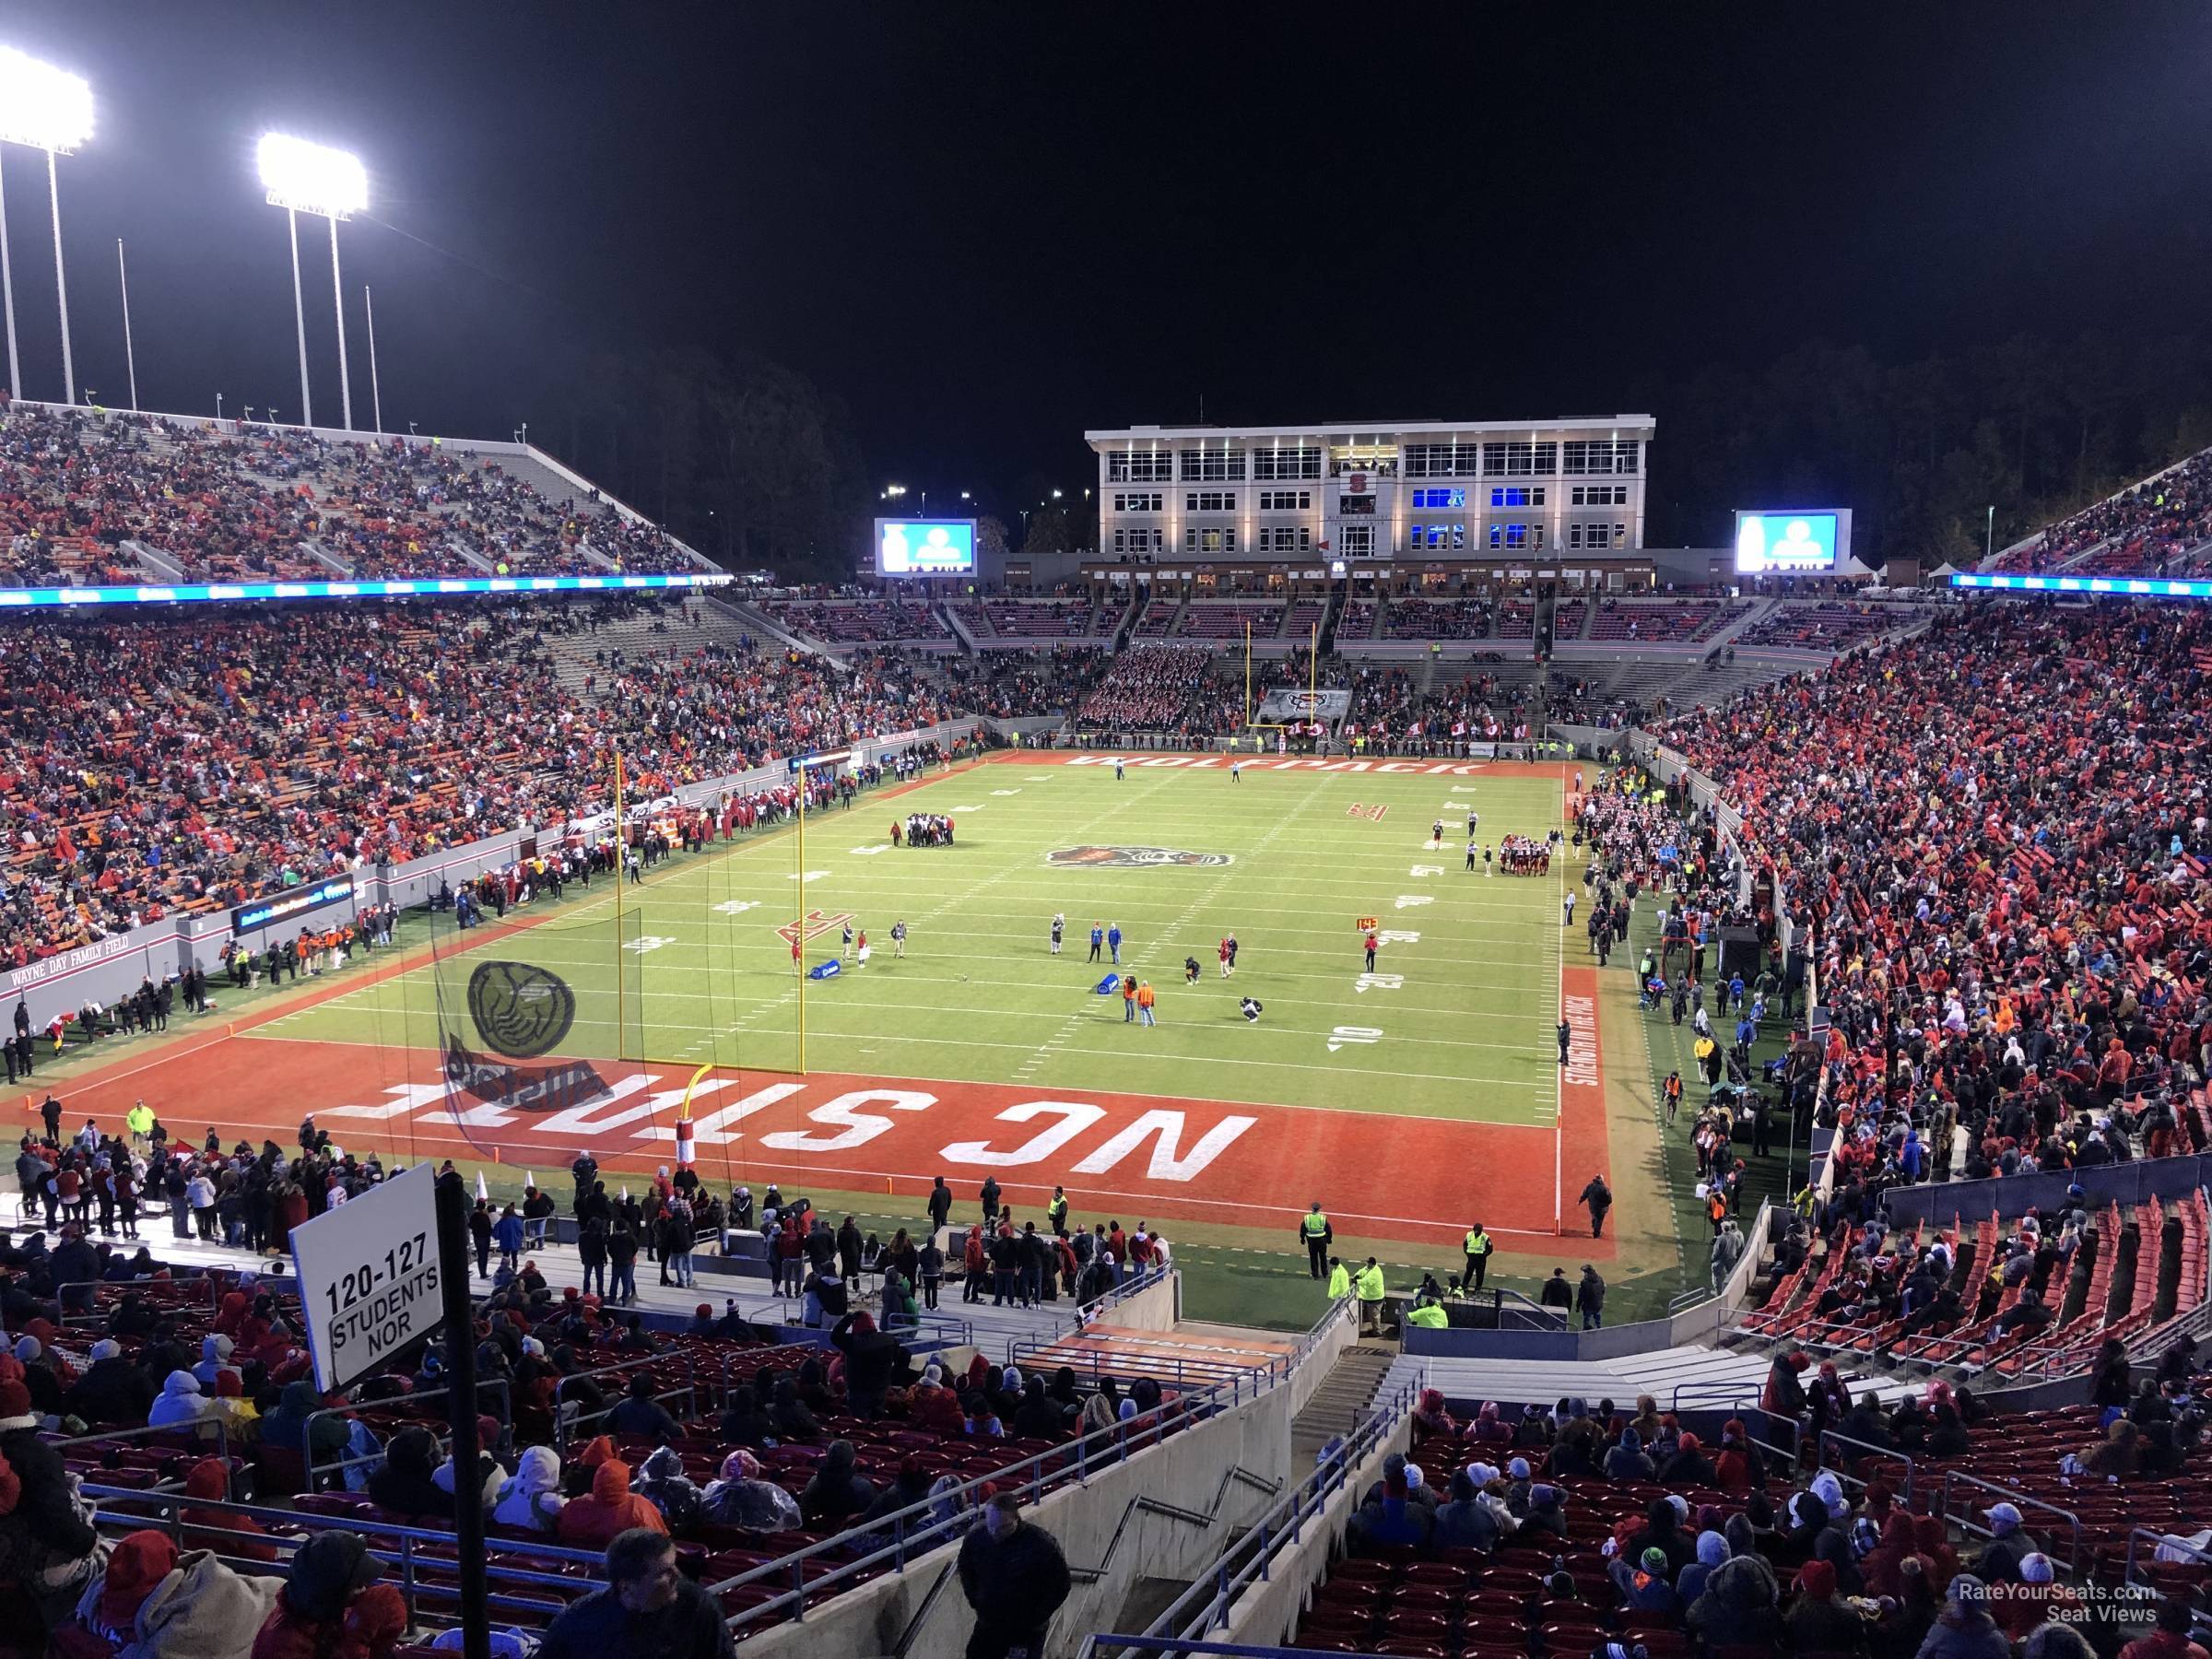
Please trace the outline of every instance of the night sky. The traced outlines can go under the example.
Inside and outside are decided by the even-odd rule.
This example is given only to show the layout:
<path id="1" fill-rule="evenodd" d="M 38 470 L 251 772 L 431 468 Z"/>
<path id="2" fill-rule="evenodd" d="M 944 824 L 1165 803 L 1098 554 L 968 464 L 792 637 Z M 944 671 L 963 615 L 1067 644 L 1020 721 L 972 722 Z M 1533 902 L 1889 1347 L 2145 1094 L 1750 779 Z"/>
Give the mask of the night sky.
<path id="1" fill-rule="evenodd" d="M 127 240 L 142 405 L 194 411 L 299 403 L 283 215 L 261 203 L 252 147 L 272 127 L 360 152 L 376 205 L 343 232 L 358 424 L 370 420 L 359 285 L 373 284 L 386 425 L 503 438 L 585 351 L 694 347 L 789 363 L 848 403 L 877 478 L 1003 494 L 1027 475 L 1087 483 L 1084 428 L 1161 420 L 1310 420 L 1543 417 L 1652 408 L 1665 442 L 1668 382 L 1707 359 L 1758 362 L 1817 336 L 1899 357 L 2033 333 L 2195 327 L 2212 281 L 2212 16 L 2200 5 L 1442 6 L 811 5 L 283 4 L 7 0 L 0 40 L 86 75 L 99 101 L 99 134 L 60 175 L 79 382 L 125 401 L 114 241 Z M 28 394 L 52 397 L 60 382 L 41 159 L 11 147 L 5 171 Z M 327 240 L 303 242 L 318 417 L 337 415 Z"/>

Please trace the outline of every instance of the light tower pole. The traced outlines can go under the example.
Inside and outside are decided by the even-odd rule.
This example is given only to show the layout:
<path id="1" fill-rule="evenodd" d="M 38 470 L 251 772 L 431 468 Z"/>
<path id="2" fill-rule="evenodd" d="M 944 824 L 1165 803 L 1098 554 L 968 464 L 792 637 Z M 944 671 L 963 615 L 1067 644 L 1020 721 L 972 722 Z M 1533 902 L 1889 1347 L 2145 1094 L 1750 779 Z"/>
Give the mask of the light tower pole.
<path id="1" fill-rule="evenodd" d="M 368 181 L 362 162 L 351 153 L 279 134 L 267 134 L 260 141 L 257 159 L 268 203 L 287 209 L 292 259 L 296 327 L 300 366 L 303 425 L 313 425 L 306 352 L 303 300 L 300 269 L 297 216 L 303 211 L 329 220 L 344 427 L 351 430 L 350 389 L 337 236 L 337 223 L 368 207 Z"/>
<path id="2" fill-rule="evenodd" d="M 13 48 L 0 46 L 0 143 L 14 143 L 46 152 L 55 258 L 65 405 L 77 400 L 69 324 L 58 194 L 58 156 L 72 152 L 93 135 L 93 102 L 88 84 L 80 76 L 40 62 Z M 4 196 L 0 196 L 0 299 L 5 304 L 11 396 L 20 397 L 21 390 L 10 264 L 5 230 Z"/>

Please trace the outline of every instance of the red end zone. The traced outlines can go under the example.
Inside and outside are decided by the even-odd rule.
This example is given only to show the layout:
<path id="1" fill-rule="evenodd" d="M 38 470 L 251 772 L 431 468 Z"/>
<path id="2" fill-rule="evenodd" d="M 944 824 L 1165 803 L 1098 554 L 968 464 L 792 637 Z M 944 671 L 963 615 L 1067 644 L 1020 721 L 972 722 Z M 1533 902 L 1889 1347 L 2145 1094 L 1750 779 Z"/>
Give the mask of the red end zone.
<path id="1" fill-rule="evenodd" d="M 819 1073 L 805 1077 L 721 1069 L 701 1079 L 692 1100 L 697 1167 L 706 1178 L 759 1184 L 771 1179 L 921 1196 L 937 1173 L 966 1188 L 993 1174 L 1010 1194 L 1039 1205 L 1059 1182 L 1080 1209 L 1287 1229 L 1314 1199 L 1359 1233 L 1426 1242 L 1453 1242 L 1472 1218 L 1533 1250 L 1553 1236 L 1553 1136 L 1546 1128 L 1112 1093 Z M 454 1117 L 435 1051 L 236 1035 L 85 1077 L 63 1090 L 69 1118 L 117 1119 L 143 1097 L 175 1137 L 197 1142 L 208 1128 L 289 1144 L 311 1112 L 341 1147 L 406 1157 L 494 1158 L 554 1179 L 586 1148 L 607 1169 L 646 1171 L 673 1159 L 675 1124 L 690 1067 L 592 1062 L 597 1083 L 574 1103 L 491 1104 L 462 1096 L 463 1120 Z M 1602 1089 L 1569 1090 L 1563 1153 L 1570 1173 L 1605 1164 Z"/>

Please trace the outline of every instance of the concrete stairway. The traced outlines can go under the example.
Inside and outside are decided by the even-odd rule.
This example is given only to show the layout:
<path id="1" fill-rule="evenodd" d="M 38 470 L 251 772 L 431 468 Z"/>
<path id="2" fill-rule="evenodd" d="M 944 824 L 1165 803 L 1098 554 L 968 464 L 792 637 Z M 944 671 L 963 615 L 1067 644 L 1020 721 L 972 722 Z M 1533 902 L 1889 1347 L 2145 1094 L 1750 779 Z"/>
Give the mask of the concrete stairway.
<path id="1" fill-rule="evenodd" d="M 1291 1425 L 1291 1474 L 1294 1480 L 1312 1469 L 1318 1451 L 1330 1440 L 1348 1433 L 1360 1425 L 1395 1356 L 1394 1349 L 1362 1343 L 1346 1349 Z"/>

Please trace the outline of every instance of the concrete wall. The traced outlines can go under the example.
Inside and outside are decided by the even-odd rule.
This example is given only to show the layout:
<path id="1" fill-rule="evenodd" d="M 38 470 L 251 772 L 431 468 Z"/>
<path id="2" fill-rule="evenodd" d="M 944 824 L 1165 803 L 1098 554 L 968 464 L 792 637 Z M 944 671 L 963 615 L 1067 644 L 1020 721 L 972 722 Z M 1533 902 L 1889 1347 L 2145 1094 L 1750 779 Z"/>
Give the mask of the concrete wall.
<path id="1" fill-rule="evenodd" d="M 1269 1508 L 1289 1472 L 1290 1393 L 1281 1386 L 1049 1497 L 1025 1516 L 1057 1538 L 1077 1583 L 1055 1621 L 1048 1651 L 1073 1652 L 1086 1634 L 1110 1628 L 1138 1577 L 1192 1578 L 1221 1552 L 1236 1529 Z M 913 1621 L 932 1586 L 957 1559 L 958 1545 L 948 1544 L 912 1561 L 904 1571 L 873 1580 L 798 1621 L 771 1627 L 747 1640 L 746 1652 L 756 1659 L 812 1659 L 822 1654 L 862 1655 L 889 1653 Z M 961 1659 L 974 1622 L 956 1581 L 948 1583 L 912 1637 L 906 1659 Z M 1204 1525 L 1135 1507 L 1138 1499 L 1211 1517 Z"/>
<path id="2" fill-rule="evenodd" d="M 1334 1306 L 1322 1327 L 1315 1333 L 1312 1352 L 1294 1371 L 1289 1382 L 1292 1414 L 1300 1413 L 1326 1378 L 1340 1356 L 1359 1341 L 1357 1304 L 1348 1297 Z"/>
<path id="3" fill-rule="evenodd" d="M 6 973 L 0 994 L 9 1014 L 18 996 L 27 1003 L 34 1028 L 41 1030 L 55 1012 L 75 1010 L 92 999 L 108 1006 L 135 991 L 143 979 L 180 973 L 196 961 L 214 977 L 217 952 L 232 935 L 227 911 L 172 917 Z M 534 835 L 548 846 L 567 830 L 565 821 L 507 830 L 406 864 L 355 871 L 356 905 L 335 905 L 246 937 L 249 947 L 295 935 L 300 925 L 348 920 L 359 907 L 393 901 L 406 909 L 423 903 L 442 881 L 453 883 L 514 863 L 518 842 Z M 688 805 L 710 801 L 718 795 L 781 785 L 789 780 L 788 767 L 781 762 L 686 785 L 674 797 Z M 921 730 L 864 740 L 853 745 L 855 765 L 932 738 L 945 745 L 974 732 L 979 723 L 971 717 Z"/>
<path id="4" fill-rule="evenodd" d="M 2136 1206 L 2154 1196 L 2166 1200 L 2181 1196 L 2212 1182 L 2212 1155 L 2186 1155 L 2077 1170 L 1894 1188 L 1884 1194 L 1884 1203 L 1900 1226 L 1911 1227 L 1925 1220 L 1947 1226 L 1957 1217 L 1978 1222 L 1994 1210 L 2005 1221 L 2062 1202 L 2070 1184 L 2081 1184 L 2093 1210 L 2111 1203 Z"/>
<path id="5" fill-rule="evenodd" d="M 1437 1357 L 1556 1361 L 1594 1361 L 1704 1341 L 1733 1324 L 1747 1296 L 1778 1211 L 1765 1204 L 1747 1232 L 1745 1253 L 1720 1292 L 1663 1319 L 1605 1327 L 1594 1331 L 1494 1330 L 1462 1327 L 1439 1330 L 1408 1325 L 1401 1333 L 1405 1353 Z"/>
<path id="6" fill-rule="evenodd" d="M 1181 1272 L 1172 1272 L 1116 1302 L 1101 1315 L 1101 1322 L 1115 1327 L 1157 1333 L 1172 1332 L 1180 1316 L 1182 1288 Z"/>

